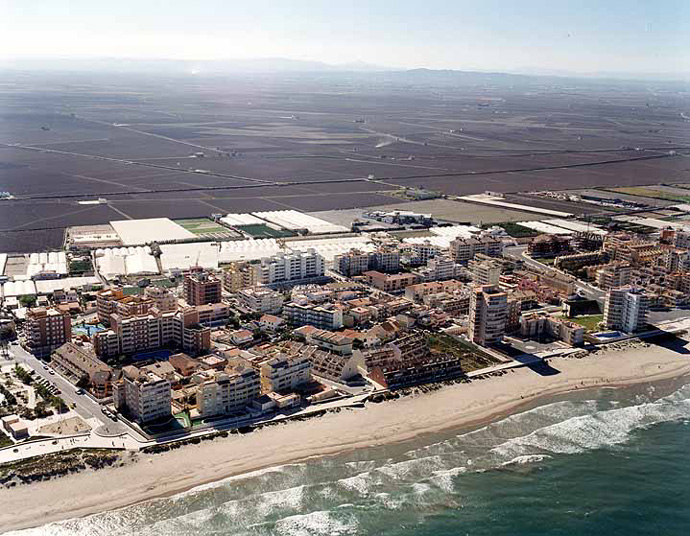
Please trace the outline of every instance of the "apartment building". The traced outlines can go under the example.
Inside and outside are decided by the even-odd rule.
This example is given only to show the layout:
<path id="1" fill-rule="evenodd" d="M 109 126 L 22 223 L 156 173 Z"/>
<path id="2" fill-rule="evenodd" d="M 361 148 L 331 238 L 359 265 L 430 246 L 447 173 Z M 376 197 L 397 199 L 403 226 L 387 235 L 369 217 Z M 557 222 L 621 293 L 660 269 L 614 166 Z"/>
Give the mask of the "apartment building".
<path id="1" fill-rule="evenodd" d="M 503 243 L 501 239 L 487 234 L 483 234 L 477 237 L 467 238 L 457 238 L 450 243 L 450 257 L 457 263 L 466 263 L 473 258 L 478 252 L 493 257 L 501 257 L 503 250 Z"/>
<path id="2" fill-rule="evenodd" d="M 99 292 L 96 297 L 97 313 L 99 321 L 105 325 L 109 325 L 111 315 L 116 314 L 124 318 L 148 314 L 158 304 L 152 298 L 146 295 L 130 294 L 126 294 L 123 288 L 119 287 L 114 287 Z M 163 302 L 170 298 L 164 298 Z"/>
<path id="3" fill-rule="evenodd" d="M 383 291 L 392 293 L 402 291 L 408 286 L 421 282 L 421 278 L 418 274 L 414 273 L 386 274 L 378 271 L 369 271 L 362 274 L 366 282 L 376 288 Z"/>
<path id="4" fill-rule="evenodd" d="M 343 325 L 343 313 L 342 308 L 338 305 L 329 304 L 321 305 L 307 304 L 303 305 L 292 302 L 284 305 L 282 315 L 291 326 L 296 327 L 307 325 L 313 326 L 319 329 L 332 330 L 340 329 Z"/>
<path id="5" fill-rule="evenodd" d="M 199 269 L 194 269 L 190 273 L 186 274 L 183 281 L 183 295 L 186 302 L 190 305 L 194 306 L 220 302 L 222 297 L 222 285 L 220 279 L 209 273 Z"/>
<path id="6" fill-rule="evenodd" d="M 604 309 L 604 323 L 608 329 L 618 330 L 623 332 L 632 333 L 638 331 L 646 326 L 649 304 L 649 298 L 642 290 L 631 287 L 624 287 L 616 289 L 610 289 L 607 294 Z"/>
<path id="7" fill-rule="evenodd" d="M 498 285 L 500 276 L 502 272 L 502 267 L 501 263 L 479 254 L 475 259 L 471 259 L 468 263 L 468 268 L 470 272 L 473 283 L 480 285 Z"/>
<path id="8" fill-rule="evenodd" d="M 94 350 L 98 356 L 106 358 L 121 355 L 130 355 L 135 353 L 157 349 L 163 347 L 178 347 L 190 354 L 197 354 L 211 349 L 210 329 L 200 325 L 199 311 L 194 307 L 189 307 L 175 312 L 159 313 L 154 310 L 150 314 L 125 318 L 113 313 L 110 318 L 110 329 L 97 333 L 93 337 Z"/>
<path id="9" fill-rule="evenodd" d="M 453 292 L 467 288 L 467 285 L 463 282 L 451 279 L 450 280 L 422 283 L 417 284 L 406 287 L 404 296 L 407 299 L 414 302 L 422 301 L 425 296 L 446 292 Z"/>
<path id="10" fill-rule="evenodd" d="M 133 366 L 125 366 L 122 370 L 122 378 L 113 385 L 113 400 L 116 408 L 131 419 L 140 423 L 147 423 L 166 419 L 171 417 L 171 385 L 169 381 L 148 370 L 143 370 Z"/>
<path id="11" fill-rule="evenodd" d="M 281 293 L 266 287 L 257 286 L 243 289 L 236 294 L 240 303 L 250 310 L 259 313 L 278 313 L 282 308 L 284 299 Z"/>
<path id="12" fill-rule="evenodd" d="M 258 283 L 267 285 L 284 282 L 323 277 L 325 270 L 325 265 L 323 257 L 313 249 L 305 251 L 297 251 L 290 253 L 281 252 L 271 257 L 261 259 L 260 263 L 252 264 L 251 268 L 256 271 Z"/>
<path id="13" fill-rule="evenodd" d="M 267 361 L 261 365 L 261 387 L 263 392 L 274 392 L 285 393 L 294 391 L 295 389 L 308 383 L 311 379 L 311 371 L 312 365 L 307 355 L 302 354 L 289 356 L 285 354 L 281 354 L 276 357 Z"/>
<path id="14" fill-rule="evenodd" d="M 409 245 L 414 260 L 419 263 L 427 264 L 429 260 L 434 258 L 437 256 L 442 254 L 444 250 L 440 245 L 432 244 L 428 239 L 420 243 L 414 243 Z"/>
<path id="15" fill-rule="evenodd" d="M 261 379 L 259 373 L 248 363 L 238 364 L 223 371 L 210 370 L 199 373 L 193 378 L 192 382 L 199 382 L 196 395 L 197 408 L 201 417 L 210 417 L 230 414 L 243 411 L 253 401 L 261 395 Z"/>
<path id="16" fill-rule="evenodd" d="M 400 268 L 400 252 L 397 247 L 387 246 L 382 246 L 373 252 L 364 252 L 357 249 L 353 249 L 347 253 L 337 255 L 334 259 L 334 269 L 344 275 L 350 277 L 360 275 L 366 271 L 377 270 L 384 272 L 397 272 Z"/>
<path id="17" fill-rule="evenodd" d="M 315 345 L 321 348 L 340 355 L 348 355 L 352 353 L 354 340 L 352 337 L 336 332 L 314 328 L 313 326 L 305 326 L 295 329 L 293 333 L 297 336 L 303 337 L 306 343 Z"/>
<path id="18" fill-rule="evenodd" d="M 236 261 L 227 266 L 222 273 L 222 279 L 224 288 L 231 292 L 236 292 L 242 289 L 255 286 L 259 283 L 257 270 L 254 270 L 251 263 L 244 261 Z"/>
<path id="19" fill-rule="evenodd" d="M 150 300 L 157 309 L 161 312 L 165 312 L 176 311 L 178 307 L 178 300 L 174 293 L 170 289 L 149 285 L 145 290 L 145 297 Z"/>
<path id="20" fill-rule="evenodd" d="M 45 308 L 41 307 L 31 309 L 27 312 L 24 330 L 25 336 L 25 346 L 28 351 L 37 357 L 46 357 L 54 350 L 63 344 L 71 340 L 71 319 L 69 314 L 56 308 Z"/>
<path id="21" fill-rule="evenodd" d="M 469 321 L 469 334 L 473 342 L 482 345 L 494 344 L 501 341 L 505 332 L 508 312 L 508 303 L 507 294 L 494 285 L 475 286 L 470 296 Z"/>
<path id="22" fill-rule="evenodd" d="M 622 262 L 613 262 L 597 270 L 596 277 L 597 286 L 603 290 L 622 287 L 631 284 L 632 270 L 630 264 Z"/>
<path id="23" fill-rule="evenodd" d="M 669 272 L 679 272 L 690 271 L 690 251 L 682 249 L 673 248 L 663 252 L 660 259 L 660 265 L 664 267 Z"/>
<path id="24" fill-rule="evenodd" d="M 426 282 L 452 279 L 457 275 L 458 265 L 450 258 L 444 255 L 437 255 L 427 261 L 426 266 L 419 268 L 413 272 L 418 275 L 421 280 Z"/>
<path id="25" fill-rule="evenodd" d="M 528 252 L 530 256 L 535 258 L 548 257 L 553 257 L 571 252 L 571 238 L 555 235 L 538 235 L 528 246 Z"/>
<path id="26" fill-rule="evenodd" d="M 92 350 L 68 341 L 53 352 L 51 358 L 51 366 L 71 381 L 75 385 L 88 388 L 96 398 L 104 398 L 111 395 L 112 389 L 112 377 L 113 369 L 96 357 Z"/>
<path id="27" fill-rule="evenodd" d="M 538 340 L 544 337 L 548 337 L 562 341 L 571 346 L 581 346 L 584 342 L 584 328 L 576 323 L 559 318 L 555 318 L 545 313 L 531 313 L 523 316 L 520 322 L 520 333 L 523 338 L 527 339 Z"/>

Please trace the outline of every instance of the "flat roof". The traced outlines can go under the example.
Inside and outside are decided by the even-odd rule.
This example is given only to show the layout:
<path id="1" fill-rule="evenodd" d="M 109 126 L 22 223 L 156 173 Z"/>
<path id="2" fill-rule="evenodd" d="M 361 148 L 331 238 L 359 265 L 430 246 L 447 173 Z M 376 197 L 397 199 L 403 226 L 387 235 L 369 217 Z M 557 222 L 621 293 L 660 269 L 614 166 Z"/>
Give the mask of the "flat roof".
<path id="1" fill-rule="evenodd" d="M 167 218 L 152 218 L 150 219 L 127 220 L 111 221 L 110 223 L 124 245 L 142 245 L 156 241 L 167 241 L 189 239 L 195 238 L 195 235 L 178 224 Z"/>

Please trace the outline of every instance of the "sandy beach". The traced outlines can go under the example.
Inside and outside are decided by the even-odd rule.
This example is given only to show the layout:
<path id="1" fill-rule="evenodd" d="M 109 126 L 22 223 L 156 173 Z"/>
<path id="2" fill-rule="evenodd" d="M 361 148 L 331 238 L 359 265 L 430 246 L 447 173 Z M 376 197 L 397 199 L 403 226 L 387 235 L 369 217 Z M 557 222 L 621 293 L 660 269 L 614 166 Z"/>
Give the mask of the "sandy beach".
<path id="1" fill-rule="evenodd" d="M 139 462 L 120 467 L 80 474 L 0 491 L 0 529 L 4 531 L 44 524 L 49 522 L 117 508 L 157 497 L 173 494 L 227 477 L 267 467 L 341 453 L 349 450 L 409 440 L 421 435 L 474 425 L 517 411 L 523 405 L 541 398 L 578 389 L 610 386 L 614 387 L 654 381 L 690 374 L 690 354 L 679 353 L 678 349 L 642 345 L 633 348 L 600 350 L 581 359 L 567 358 L 550 361 L 559 374 L 542 376 L 525 367 L 504 375 L 446 387 L 430 393 L 327 415 L 315 419 L 266 428 L 247 435 L 234 435 L 156 455 L 139 454 Z"/>

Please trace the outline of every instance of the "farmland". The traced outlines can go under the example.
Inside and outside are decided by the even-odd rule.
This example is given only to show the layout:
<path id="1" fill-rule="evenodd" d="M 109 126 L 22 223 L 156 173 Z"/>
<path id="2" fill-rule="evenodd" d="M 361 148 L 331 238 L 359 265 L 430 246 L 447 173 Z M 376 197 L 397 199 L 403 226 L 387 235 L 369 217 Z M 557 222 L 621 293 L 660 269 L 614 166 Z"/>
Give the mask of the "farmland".
<path id="1" fill-rule="evenodd" d="M 635 187 L 655 183 L 680 184 L 690 182 L 688 158 L 681 158 L 690 142 L 686 121 L 679 115 L 685 108 L 686 87 L 672 87 L 651 94 L 643 83 L 459 74 L 454 78 L 414 73 L 301 75 L 156 76 L 4 72 L 0 94 L 0 191 L 8 191 L 16 199 L 0 201 L 0 251 L 31 251 L 60 247 L 65 227 L 129 218 L 162 217 L 196 219 L 219 213 L 291 209 L 313 211 L 400 205 L 402 188 L 422 188 L 454 196 L 493 191 L 506 193 L 511 201 L 579 214 L 593 212 L 592 207 L 525 196 L 526 192 L 546 189 Z M 505 214 L 480 213 L 474 206 L 482 222 L 512 220 Z M 441 211 L 454 222 L 466 219 L 463 209 L 456 215 L 448 204 Z M 79 201 L 105 198 L 103 205 L 80 205 Z"/>

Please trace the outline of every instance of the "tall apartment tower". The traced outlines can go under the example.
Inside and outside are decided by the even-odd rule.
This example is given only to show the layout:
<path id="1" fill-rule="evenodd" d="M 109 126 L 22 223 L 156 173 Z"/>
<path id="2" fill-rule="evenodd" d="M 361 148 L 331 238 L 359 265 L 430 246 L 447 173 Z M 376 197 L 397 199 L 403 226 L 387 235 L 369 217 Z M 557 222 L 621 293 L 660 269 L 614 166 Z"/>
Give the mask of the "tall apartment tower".
<path id="1" fill-rule="evenodd" d="M 500 342 L 505 332 L 508 310 L 508 303 L 507 294 L 494 285 L 475 286 L 470 296 L 469 335 L 473 342 L 482 345 L 487 345 Z"/>
<path id="2" fill-rule="evenodd" d="M 607 294 L 604 310 L 604 322 L 607 328 L 632 333 L 641 329 L 646 325 L 649 303 L 648 297 L 641 289 L 637 289 L 630 287 L 622 287 L 624 288 L 610 289 Z"/>
<path id="3" fill-rule="evenodd" d="M 25 332 L 25 343 L 27 350 L 37 357 L 45 357 L 50 355 L 52 351 L 71 339 L 71 319 L 69 313 L 64 312 L 51 308 L 47 309 L 42 307 L 29 310 L 26 317 Z"/>
<path id="4" fill-rule="evenodd" d="M 220 280 L 213 275 L 201 270 L 194 270 L 185 276 L 183 284 L 184 298 L 187 303 L 194 306 L 220 302 L 222 295 L 221 289 L 222 285 Z"/>

